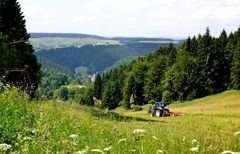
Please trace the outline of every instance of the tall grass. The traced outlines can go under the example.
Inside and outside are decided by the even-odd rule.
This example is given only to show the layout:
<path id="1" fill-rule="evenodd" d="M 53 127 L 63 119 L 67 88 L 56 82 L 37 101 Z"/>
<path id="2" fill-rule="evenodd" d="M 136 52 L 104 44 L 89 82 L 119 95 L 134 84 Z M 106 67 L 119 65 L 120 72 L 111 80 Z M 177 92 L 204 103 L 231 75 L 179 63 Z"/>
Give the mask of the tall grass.
<path id="1" fill-rule="evenodd" d="M 146 112 L 136 112 L 136 116 L 141 116 L 141 118 L 126 116 L 107 111 L 103 111 L 72 103 L 68 103 L 59 101 L 45 101 L 41 102 L 33 101 L 29 101 L 26 95 L 20 91 L 14 88 L 6 88 L 0 95 L 0 144 L 5 143 L 12 146 L 6 150 L 2 148 L 2 152 L 11 153 L 11 152 L 20 153 L 95 153 L 101 152 L 108 153 L 143 153 L 147 154 L 156 153 L 184 154 L 189 153 L 220 153 L 226 150 L 236 151 L 240 152 L 240 134 L 237 133 L 240 129 L 238 117 L 226 116 L 216 116 L 208 114 L 190 114 L 180 117 L 149 118 Z"/>

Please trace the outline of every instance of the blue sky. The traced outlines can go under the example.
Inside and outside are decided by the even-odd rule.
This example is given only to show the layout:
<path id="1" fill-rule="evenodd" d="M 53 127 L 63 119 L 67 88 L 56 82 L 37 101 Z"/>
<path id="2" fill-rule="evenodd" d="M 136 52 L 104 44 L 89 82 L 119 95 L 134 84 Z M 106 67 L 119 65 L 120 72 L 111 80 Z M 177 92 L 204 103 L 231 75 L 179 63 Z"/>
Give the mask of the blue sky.
<path id="1" fill-rule="evenodd" d="M 200 33 L 204 33 L 206 27 L 209 26 L 212 35 L 218 36 L 224 27 L 227 32 L 236 30 L 240 25 L 240 0 L 19 0 L 26 20 L 27 28 L 28 32 L 49 32 L 72 33 L 78 33 L 93 34 L 105 36 L 142 36 L 146 37 L 167 36 L 192 36 Z"/>

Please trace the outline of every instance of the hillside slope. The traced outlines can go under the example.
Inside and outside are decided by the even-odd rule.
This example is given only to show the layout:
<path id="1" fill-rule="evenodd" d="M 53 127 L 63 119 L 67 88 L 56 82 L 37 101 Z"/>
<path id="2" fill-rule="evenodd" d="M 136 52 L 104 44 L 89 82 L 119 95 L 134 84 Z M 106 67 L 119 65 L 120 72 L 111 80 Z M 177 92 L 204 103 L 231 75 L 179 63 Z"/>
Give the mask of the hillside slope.
<path id="1" fill-rule="evenodd" d="M 170 106 L 173 110 L 174 111 L 179 111 L 184 113 L 199 114 L 223 114 L 230 115 L 228 114 L 235 115 L 240 115 L 240 91 L 232 90 L 230 91 L 226 91 L 222 93 L 205 97 L 188 102 L 181 103 L 175 104 L 170 105 Z"/>
<path id="2" fill-rule="evenodd" d="M 230 116 L 239 117 L 240 119 L 240 91 L 238 90 L 229 90 L 231 91 L 226 91 L 222 93 L 201 98 L 190 101 L 187 101 L 179 103 L 180 102 L 174 103 L 169 105 L 170 111 L 175 112 L 182 112 L 183 114 L 200 115 L 213 115 L 226 116 Z M 148 117 L 147 110 L 153 105 L 148 104 L 144 106 L 142 111 L 135 112 L 123 110 L 122 108 L 119 108 L 115 111 L 122 114 L 140 117 Z"/>
<path id="3" fill-rule="evenodd" d="M 164 117 L 160 118 L 147 116 L 147 113 L 142 114 L 146 118 L 137 118 L 129 117 L 110 112 L 82 106 L 76 103 L 70 103 L 58 101 L 51 101 L 29 102 L 26 96 L 18 90 L 7 87 L 0 87 L 6 90 L 0 94 L 0 153 L 86 153 L 110 153 L 115 154 L 124 153 L 128 154 L 135 153 L 193 153 L 193 151 L 200 153 L 216 154 L 228 150 L 238 152 L 240 151 L 240 137 L 239 118 L 231 116 L 214 116 L 189 114 L 179 117 Z M 233 100 L 235 96 L 239 100 L 239 92 L 232 91 L 222 96 L 215 96 L 216 99 L 226 99 L 226 102 Z"/>
<path id="4" fill-rule="evenodd" d="M 107 68 L 112 66 L 116 63 L 118 63 L 121 61 L 134 59 L 132 58 L 139 56 L 143 56 L 144 54 L 156 51 L 160 46 L 166 46 L 169 44 L 161 44 L 141 43 L 134 43 L 136 44 L 120 45 L 87 45 L 80 47 L 82 48 L 73 47 L 63 48 L 59 48 L 47 50 L 42 50 L 35 53 L 38 57 L 40 56 L 50 60 L 56 63 L 64 66 L 71 70 L 73 73 L 76 67 L 85 67 L 88 69 L 88 73 L 95 73 L 100 71 L 104 71 Z"/>

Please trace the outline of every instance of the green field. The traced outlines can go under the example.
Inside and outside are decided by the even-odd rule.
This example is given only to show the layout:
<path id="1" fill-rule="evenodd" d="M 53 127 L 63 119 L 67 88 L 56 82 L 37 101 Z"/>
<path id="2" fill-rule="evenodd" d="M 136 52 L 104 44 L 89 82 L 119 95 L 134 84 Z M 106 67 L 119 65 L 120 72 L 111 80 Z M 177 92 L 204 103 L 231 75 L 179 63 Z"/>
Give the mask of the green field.
<path id="1" fill-rule="evenodd" d="M 135 112 L 130 111 L 119 114 L 114 112 L 104 111 L 79 105 L 73 102 L 49 101 L 28 101 L 27 96 L 23 94 L 16 89 L 4 87 L 5 91 L 0 94 L 0 148 L 0 153 L 91 153 L 117 153 L 121 154 L 130 153 L 160 154 L 161 153 L 172 154 L 205 153 L 209 154 L 214 153 L 220 153 L 227 150 L 240 152 L 240 91 L 229 91 L 216 95 L 207 97 L 189 102 L 174 104 L 169 107 L 174 111 L 184 112 L 184 116 L 174 117 L 165 117 L 157 118 L 148 116 L 146 111 L 149 106 L 146 106 L 143 111 Z M 9 146 L 1 145 L 5 143 Z M 3 149 L 1 146 L 7 147 Z"/>
<path id="2" fill-rule="evenodd" d="M 31 38 L 30 41 L 31 43 L 34 47 L 36 51 L 40 50 L 56 48 L 76 47 L 81 47 L 84 45 L 90 44 L 93 45 L 119 45 L 120 43 L 120 41 L 118 40 L 97 39 L 91 38 L 66 38 L 56 37 L 52 38 L 51 37 L 47 38 Z"/>

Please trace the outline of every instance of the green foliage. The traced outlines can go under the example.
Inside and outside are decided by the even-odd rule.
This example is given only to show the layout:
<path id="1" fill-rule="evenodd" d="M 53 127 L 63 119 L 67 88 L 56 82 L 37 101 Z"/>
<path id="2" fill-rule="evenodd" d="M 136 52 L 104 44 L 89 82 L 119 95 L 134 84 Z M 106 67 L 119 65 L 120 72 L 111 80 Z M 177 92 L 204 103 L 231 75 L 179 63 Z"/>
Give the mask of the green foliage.
<path id="1" fill-rule="evenodd" d="M 29 98 L 26 93 L 24 93 L 18 89 L 17 88 L 13 88 L 8 85 L 3 87 L 1 83 L 0 82 L 0 87 L 4 89 L 4 91 L 0 93 L 0 143 L 4 143 L 8 144 L 12 146 L 11 149 L 13 151 L 19 149 L 27 144 L 28 141 L 24 141 L 22 138 L 27 137 L 31 138 L 34 134 L 34 129 L 33 128 L 37 125 L 37 121 L 38 113 L 37 108 L 32 108 L 33 105 L 32 105 L 28 102 Z"/>
<path id="2" fill-rule="evenodd" d="M 233 89 L 240 89 L 240 39 L 239 37 L 238 43 L 234 51 L 233 52 L 232 68 L 231 69 L 231 84 Z"/>
<path id="3" fill-rule="evenodd" d="M 133 96 L 134 90 L 135 81 L 134 78 L 133 73 L 129 73 L 127 79 L 128 80 L 125 80 L 123 98 L 125 103 L 125 107 L 128 108 L 130 108 L 131 102 L 135 102 L 134 101 L 134 94 Z M 131 100 L 132 97 L 132 101 Z"/>
<path id="4" fill-rule="evenodd" d="M 100 74 L 98 73 L 96 76 L 94 84 L 94 95 L 97 99 L 101 99 L 102 93 L 102 79 Z"/>
<path id="5" fill-rule="evenodd" d="M 172 43 L 166 48 L 161 47 L 154 53 L 149 54 L 145 57 L 140 57 L 129 64 L 114 70 L 115 71 L 121 71 L 125 73 L 119 75 L 120 80 L 123 85 L 121 92 L 123 97 L 121 104 L 122 105 L 127 108 L 131 108 L 131 95 L 134 100 L 134 105 L 142 105 L 146 104 L 151 100 L 159 101 L 163 100 L 164 102 L 171 103 L 174 101 L 179 101 L 190 100 L 212 94 L 221 92 L 229 88 L 238 89 L 240 84 L 239 73 L 240 75 L 239 66 L 239 39 L 240 27 L 237 32 L 231 33 L 228 37 L 224 29 L 218 38 L 211 37 L 209 28 L 207 28 L 205 34 L 197 37 L 188 38 L 179 48 L 175 48 Z M 112 79 L 114 75 L 110 69 L 102 79 L 106 84 L 109 80 L 115 82 Z M 105 98 L 113 94 L 105 92 Z M 108 87 L 103 87 L 103 91 L 108 91 Z"/>
<path id="6" fill-rule="evenodd" d="M 6 75 L 5 74 L 4 70 L 7 70 L 11 68 L 26 69 L 29 75 L 30 81 L 20 81 L 23 82 L 27 82 L 25 89 L 27 89 L 32 97 L 40 82 L 41 75 L 40 72 L 40 66 L 37 61 L 36 57 L 33 53 L 34 51 L 32 45 L 28 43 L 29 37 L 26 30 L 24 17 L 21 11 L 21 8 L 17 0 L 1 0 L 0 7 L 0 43 L 1 61 L 3 57 L 4 59 L 0 64 L 1 72 L 0 76 Z M 10 82 L 16 84 L 14 85 L 19 85 L 19 75 L 13 74 L 8 75 L 5 81 Z"/>
<path id="7" fill-rule="evenodd" d="M 89 71 L 87 67 L 80 66 L 76 68 L 75 67 L 75 71 L 76 75 L 80 76 L 83 75 L 87 75 L 88 71 Z"/>
<path id="8" fill-rule="evenodd" d="M 15 52 L 16 52 L 14 48 L 10 48 L 8 44 L 8 40 L 7 37 L 2 36 L 1 32 L 0 34 L 0 73 L 1 75 L 5 73 L 7 69 L 8 68 L 12 65 L 11 64 L 10 62 L 14 60 L 15 56 Z"/>
<path id="9" fill-rule="evenodd" d="M 132 104 L 130 108 L 134 111 L 139 111 L 143 110 L 141 106 Z"/>
<path id="10" fill-rule="evenodd" d="M 67 87 L 62 87 L 58 89 L 57 92 L 57 97 L 60 99 L 64 101 L 68 100 L 68 98 L 69 92 Z"/>
<path id="11" fill-rule="evenodd" d="M 119 91 L 119 88 L 120 86 L 118 82 L 110 82 L 106 83 L 106 84 L 104 88 L 102 99 L 102 106 L 103 108 L 114 109 L 117 107 L 122 98 L 121 97 L 121 91 Z"/>
<path id="12" fill-rule="evenodd" d="M 44 98 L 53 99 L 54 97 L 54 92 L 62 86 L 70 84 L 70 83 L 73 79 L 72 78 L 69 74 L 64 73 L 55 71 L 55 70 L 42 69 L 42 80 L 40 85 L 38 89 L 38 94 L 39 92 L 40 97 Z"/>
<path id="13" fill-rule="evenodd" d="M 94 99 L 93 101 L 94 93 L 94 88 L 91 86 L 89 86 L 86 92 L 85 98 L 85 102 L 81 102 L 79 103 L 85 104 L 89 106 L 94 106 Z"/>
<path id="14" fill-rule="evenodd" d="M 62 65 L 56 63 L 44 57 L 38 56 L 37 59 L 38 57 L 38 62 L 41 63 L 42 69 L 43 70 L 50 70 L 55 72 L 59 72 L 63 73 L 70 74 L 72 73 L 70 69 Z"/>

